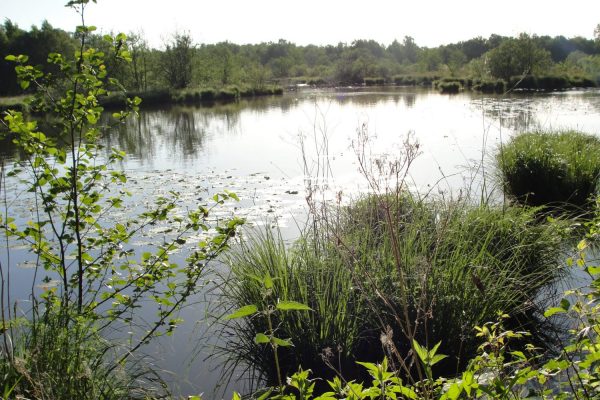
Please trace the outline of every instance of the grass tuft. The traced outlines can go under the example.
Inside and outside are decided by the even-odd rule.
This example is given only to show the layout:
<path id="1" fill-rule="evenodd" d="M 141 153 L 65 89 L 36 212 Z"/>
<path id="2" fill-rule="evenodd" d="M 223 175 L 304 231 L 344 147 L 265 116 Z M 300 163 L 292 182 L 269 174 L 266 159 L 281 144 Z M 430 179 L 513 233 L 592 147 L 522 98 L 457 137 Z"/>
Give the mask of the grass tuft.
<path id="1" fill-rule="evenodd" d="M 531 132 L 518 135 L 496 153 L 496 160 L 507 194 L 519 202 L 534 206 L 546 205 L 556 209 L 564 208 L 573 211 L 587 211 L 594 205 L 594 198 L 597 194 L 600 174 L 600 138 L 576 131 L 563 131 L 561 132 Z"/>
<path id="2" fill-rule="evenodd" d="M 409 320 L 417 342 L 430 348 L 441 340 L 440 353 L 450 355 L 435 371 L 443 375 L 457 373 L 474 354 L 479 344 L 472 327 L 495 319 L 500 311 L 516 316 L 531 316 L 533 301 L 543 289 L 560 277 L 559 248 L 565 232 L 561 223 L 537 223 L 535 209 L 512 207 L 505 210 L 484 205 L 477 206 L 465 201 L 435 201 L 414 199 L 408 193 L 397 196 L 369 196 L 338 212 L 339 223 L 326 232 L 307 233 L 291 247 L 287 248 L 281 238 L 268 232 L 252 236 L 240 245 L 228 261 L 232 274 L 223 280 L 222 301 L 231 309 L 277 299 L 298 301 L 311 307 L 313 312 L 287 313 L 276 322 L 278 337 L 291 339 L 295 347 L 280 349 L 282 372 L 288 374 L 301 368 L 318 371 L 317 376 L 331 377 L 333 373 L 327 365 L 333 366 L 347 379 L 362 379 L 354 361 L 376 362 L 392 352 L 407 358 L 411 350 L 405 322 Z M 223 327 L 230 341 L 220 350 L 231 358 L 228 367 L 244 366 L 254 370 L 270 384 L 276 383 L 273 355 L 265 346 L 254 343 L 255 334 L 268 330 L 261 318 L 251 318 L 244 321 L 227 321 Z M 273 278 L 274 288 L 268 299 L 264 297 L 256 276 Z M 405 320 L 401 310 L 407 311 Z"/>

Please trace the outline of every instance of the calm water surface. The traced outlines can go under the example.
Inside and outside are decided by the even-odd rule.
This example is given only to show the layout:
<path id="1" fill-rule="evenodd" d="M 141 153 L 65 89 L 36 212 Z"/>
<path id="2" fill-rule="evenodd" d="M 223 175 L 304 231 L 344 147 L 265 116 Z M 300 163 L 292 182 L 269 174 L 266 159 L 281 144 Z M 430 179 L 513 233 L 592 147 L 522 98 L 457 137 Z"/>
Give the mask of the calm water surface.
<path id="1" fill-rule="evenodd" d="M 140 199 L 149 199 L 173 190 L 181 192 L 183 208 L 202 202 L 215 191 L 225 189 L 237 192 L 241 202 L 220 212 L 224 215 L 234 213 L 247 218 L 252 225 L 278 222 L 287 238 L 293 238 L 305 215 L 305 188 L 308 177 L 326 177 L 332 193 L 340 194 L 343 201 L 348 201 L 367 188 L 367 182 L 359 172 L 355 150 L 358 130 L 369 133 L 368 151 L 372 159 L 384 157 L 402 157 L 402 145 L 408 138 L 419 145 L 420 155 L 410 169 L 409 182 L 415 191 L 455 194 L 468 187 L 493 187 L 493 155 L 497 148 L 516 133 L 526 130 L 574 129 L 600 135 L 600 90 L 573 91 L 545 94 L 516 94 L 497 96 L 466 93 L 450 96 L 413 88 L 390 89 L 356 89 L 292 92 L 283 96 L 208 107 L 177 107 L 141 111 L 139 118 L 129 120 L 126 125 L 113 129 L 104 139 L 106 145 L 124 150 L 128 156 L 122 167 L 131 176 L 127 187 Z M 221 375 L 215 368 L 219 364 L 203 361 L 209 353 L 206 344 L 214 343 L 214 332 L 208 328 L 205 319 L 207 293 L 194 305 L 184 311 L 182 317 L 188 322 L 173 337 L 161 339 L 159 347 L 146 350 L 181 395 L 204 392 L 211 398 Z M 14 201 L 16 192 L 9 189 L 9 201 L 13 201 L 13 213 L 27 217 L 28 203 Z M 0 152 L 4 158 L 13 158 L 14 151 L 6 142 Z M 25 265 L 26 254 L 12 258 L 13 265 Z M 139 246 L 152 242 L 148 236 L 137 238 Z M 243 384 L 234 380 L 227 390 L 243 388 Z M 20 278 L 27 282 L 27 268 L 19 268 Z"/>

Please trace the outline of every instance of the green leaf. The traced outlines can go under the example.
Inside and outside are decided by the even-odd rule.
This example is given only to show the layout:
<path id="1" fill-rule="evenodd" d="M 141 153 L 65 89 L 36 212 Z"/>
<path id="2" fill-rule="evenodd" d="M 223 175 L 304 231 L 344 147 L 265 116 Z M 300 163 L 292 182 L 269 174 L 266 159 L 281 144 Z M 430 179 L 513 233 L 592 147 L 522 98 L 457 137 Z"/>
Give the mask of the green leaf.
<path id="1" fill-rule="evenodd" d="M 407 387 L 403 386 L 400 389 L 400 393 L 404 396 L 414 400 L 416 400 L 418 397 L 415 391 Z"/>
<path id="2" fill-rule="evenodd" d="M 294 301 L 281 301 L 277 303 L 276 307 L 277 309 L 286 311 L 291 310 L 312 310 L 312 309 L 304 304 Z"/>
<path id="3" fill-rule="evenodd" d="M 245 317 L 254 314 L 258 311 L 258 307 L 256 305 L 252 304 L 251 305 L 247 305 L 243 307 L 242 307 L 233 313 L 225 317 L 226 320 L 236 319 Z"/>
<path id="4" fill-rule="evenodd" d="M 424 363 L 427 361 L 428 357 L 428 350 L 419 345 L 417 341 L 413 339 L 413 345 L 414 349 L 417 353 L 418 356 L 420 360 Z"/>
<path id="5" fill-rule="evenodd" d="M 263 283 L 266 289 L 270 289 L 273 288 L 273 282 L 272 278 L 268 275 L 263 278 Z"/>
<path id="6" fill-rule="evenodd" d="M 276 337 L 272 337 L 271 339 L 272 343 L 276 344 L 277 346 L 286 347 L 292 346 L 292 342 L 288 339 L 281 339 Z"/>
<path id="7" fill-rule="evenodd" d="M 263 333 L 257 333 L 254 339 L 254 342 L 258 344 L 265 344 L 270 343 L 270 340 L 268 336 L 267 336 Z"/>
<path id="8" fill-rule="evenodd" d="M 438 363 L 440 361 L 448 357 L 445 355 L 440 354 L 438 355 L 433 355 L 430 360 L 429 365 L 433 366 L 434 365 Z"/>

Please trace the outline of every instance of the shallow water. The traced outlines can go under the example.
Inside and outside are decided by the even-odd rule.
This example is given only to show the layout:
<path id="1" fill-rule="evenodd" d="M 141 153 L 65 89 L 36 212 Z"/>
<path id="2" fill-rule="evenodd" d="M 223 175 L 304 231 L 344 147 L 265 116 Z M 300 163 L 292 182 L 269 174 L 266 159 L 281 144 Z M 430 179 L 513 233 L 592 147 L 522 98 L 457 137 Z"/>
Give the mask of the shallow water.
<path id="1" fill-rule="evenodd" d="M 329 187 L 326 195 L 345 203 L 369 188 L 369 182 L 359 170 L 357 147 L 372 160 L 402 159 L 405 140 L 418 145 L 419 155 L 412 164 L 405 183 L 419 192 L 456 196 L 469 189 L 494 196 L 493 152 L 516 133 L 527 130 L 575 129 L 600 135 L 600 90 L 588 90 L 551 93 L 518 93 L 505 96 L 473 94 L 443 95 L 427 90 L 411 88 L 381 89 L 347 88 L 343 90 L 310 90 L 288 93 L 281 97 L 264 98 L 210 107 L 171 107 L 164 109 L 143 110 L 139 117 L 109 131 L 102 139 L 107 148 L 116 147 L 128 153 L 121 167 L 130 177 L 127 187 L 134 195 L 124 213 L 111 215 L 116 220 L 127 218 L 127 213 L 142 206 L 148 200 L 172 190 L 181 192 L 180 208 L 184 209 L 205 201 L 216 191 L 228 189 L 240 196 L 240 202 L 219 211 L 220 217 L 234 214 L 247 218 L 250 225 L 279 224 L 287 239 L 293 239 L 306 216 L 306 188 L 309 184 Z M 161 339 L 158 347 L 145 349 L 154 359 L 154 363 L 181 394 L 204 392 L 210 397 L 221 375 L 219 371 L 210 371 L 219 364 L 204 361 L 214 334 L 206 324 L 206 299 L 198 297 L 198 303 L 185 310 L 181 315 L 188 323 L 171 337 Z M 32 204 L 19 185 L 15 183 L 6 190 L 11 214 L 22 220 L 30 217 Z M 15 281 L 30 282 L 32 271 L 27 254 L 15 244 L 12 249 L 11 266 L 17 266 L 13 275 Z M 158 231 L 149 231 L 134 240 L 141 249 L 165 233 Z M 15 150 L 8 144 L 3 142 L 0 156 L 9 160 L 15 157 Z M 26 298 L 29 288 L 16 285 L 12 295 L 16 298 Z M 361 148 L 358 132 L 369 135 L 369 142 Z M 227 390 L 244 388 L 242 383 L 234 382 Z M 377 176 L 377 182 L 384 183 L 389 177 Z M 7 265 L 6 255 L 2 255 L 2 265 Z"/>

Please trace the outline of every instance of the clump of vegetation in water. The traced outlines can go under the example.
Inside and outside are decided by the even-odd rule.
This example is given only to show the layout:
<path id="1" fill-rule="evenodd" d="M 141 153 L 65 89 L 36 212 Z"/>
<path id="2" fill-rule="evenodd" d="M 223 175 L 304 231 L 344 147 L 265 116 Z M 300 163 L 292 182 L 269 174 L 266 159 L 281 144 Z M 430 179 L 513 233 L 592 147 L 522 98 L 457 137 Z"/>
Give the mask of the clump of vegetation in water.
<path id="1" fill-rule="evenodd" d="M 441 81 L 436 84 L 436 86 L 439 90 L 441 93 L 448 94 L 454 94 L 458 93 L 462 90 L 462 86 L 460 82 L 456 81 L 451 81 L 447 82 L 445 81 Z"/>
<path id="2" fill-rule="evenodd" d="M 516 207 L 504 210 L 486 205 L 472 205 L 465 201 L 436 201 L 415 199 L 407 194 L 384 196 L 371 195 L 338 212 L 336 225 L 326 232 L 319 231 L 306 234 L 289 249 L 282 240 L 270 234 L 251 236 L 249 241 L 237 249 L 228 263 L 232 273 L 223 282 L 222 301 L 233 309 L 249 304 L 265 302 L 258 277 L 269 276 L 273 282 L 272 298 L 297 301 L 310 307 L 312 311 L 280 315 L 276 322 L 279 337 L 289 338 L 295 346 L 281 349 L 280 363 L 285 374 L 293 373 L 300 367 L 314 371 L 321 377 L 332 377 L 337 369 L 347 379 L 366 378 L 354 361 L 379 361 L 387 354 L 402 359 L 410 358 L 414 340 L 430 348 L 441 341 L 440 352 L 450 356 L 435 367 L 435 374 L 454 374 L 464 367 L 475 354 L 480 343 L 471 327 L 495 319 L 499 311 L 511 313 L 514 324 L 533 315 L 533 301 L 543 288 L 555 281 L 560 275 L 560 244 L 565 232 L 561 223 L 541 224 L 536 221 L 535 210 Z M 255 371 L 270 384 L 275 384 L 276 378 L 272 354 L 254 341 L 255 335 L 268 329 L 262 319 L 250 318 L 245 321 L 227 322 L 224 328 L 230 340 L 222 349 L 230 356 L 230 366 L 241 364 Z M 418 380 L 419 370 L 408 364 L 396 366 L 406 378 Z"/>
<path id="3" fill-rule="evenodd" d="M 507 329 L 505 324 L 509 314 L 499 314 L 496 319 L 476 327 L 477 336 L 482 341 L 475 356 L 463 373 L 451 378 L 434 378 L 433 368 L 446 359 L 447 355 L 440 351 L 440 343 L 427 347 L 413 341 L 414 353 L 412 359 L 424 372 L 418 381 L 412 382 L 401 379 L 398 367 L 391 358 L 384 357 L 379 363 L 357 362 L 368 371 L 369 382 L 346 381 L 338 375 L 327 382 L 326 392 L 318 396 L 321 392 L 316 385 L 322 381 L 322 377 L 307 370 L 300 369 L 288 378 L 286 385 L 266 390 L 260 398 L 292 400 L 296 399 L 298 392 L 302 400 L 348 398 L 350 393 L 353 399 L 391 398 L 430 399 L 488 398 L 492 399 L 521 398 L 583 399 L 596 398 L 600 370 L 596 362 L 600 356 L 598 330 L 600 326 L 600 291 L 600 267 L 588 261 L 587 249 L 597 241 L 600 224 L 600 219 L 596 219 L 588 225 L 589 230 L 585 238 L 579 242 L 574 257 L 567 260 L 587 275 L 590 281 L 589 288 L 569 290 L 561 300 L 543 311 L 546 318 L 560 317 L 571 328 L 564 336 L 557 352 L 545 359 L 536 356 L 534 344 L 525 346 L 523 351 L 514 351 L 514 341 L 529 341 L 529 332 Z M 239 399 L 239 395 L 234 393 L 233 399 Z"/>
<path id="4" fill-rule="evenodd" d="M 473 83 L 472 88 L 474 91 L 478 91 L 484 93 L 502 93 L 506 91 L 506 83 L 502 80 L 475 80 Z"/>
<path id="5" fill-rule="evenodd" d="M 561 132 L 531 132 L 517 135 L 507 144 L 499 149 L 496 155 L 496 160 L 506 193 L 517 201 L 532 206 L 549 206 L 555 209 L 565 209 L 574 212 L 587 212 L 594 203 L 594 198 L 598 193 L 598 186 L 600 175 L 600 139 L 596 136 L 574 131 L 563 131 Z"/>

